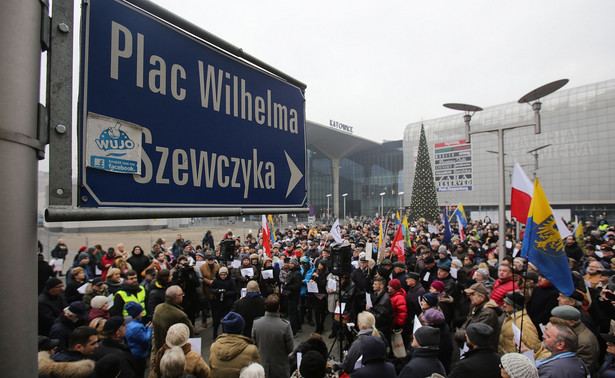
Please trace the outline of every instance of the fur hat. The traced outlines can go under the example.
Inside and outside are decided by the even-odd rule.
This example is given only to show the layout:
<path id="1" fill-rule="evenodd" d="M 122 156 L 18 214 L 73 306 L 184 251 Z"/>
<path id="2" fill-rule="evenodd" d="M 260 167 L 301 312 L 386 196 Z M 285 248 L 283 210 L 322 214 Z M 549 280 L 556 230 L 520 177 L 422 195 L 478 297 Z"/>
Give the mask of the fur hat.
<path id="1" fill-rule="evenodd" d="M 439 280 L 436 280 L 432 282 L 430 286 L 437 290 L 439 294 L 445 290 L 445 286 L 443 282 Z"/>
<path id="2" fill-rule="evenodd" d="M 428 326 L 422 326 L 414 332 L 414 337 L 416 341 L 421 347 L 432 348 L 438 348 L 440 341 L 440 329 Z"/>
<path id="3" fill-rule="evenodd" d="M 501 358 L 501 364 L 502 368 L 506 371 L 511 378 L 537 378 L 539 377 L 537 369 L 533 363 L 525 356 L 521 354 L 517 353 L 505 353 Z"/>
<path id="4" fill-rule="evenodd" d="M 176 323 L 169 328 L 165 340 L 166 344 L 171 347 L 176 346 L 181 347 L 187 343 L 190 335 L 190 331 L 187 325 L 183 323 Z"/>
<path id="5" fill-rule="evenodd" d="M 242 316 L 236 312 L 230 311 L 222 320 L 222 324 L 223 332 L 229 334 L 241 334 L 243 331 L 245 326 L 245 322 Z"/>
<path id="6" fill-rule="evenodd" d="M 107 297 L 103 296 L 96 296 L 91 300 L 90 304 L 93 309 L 102 309 L 103 306 L 108 303 L 108 301 Z"/>

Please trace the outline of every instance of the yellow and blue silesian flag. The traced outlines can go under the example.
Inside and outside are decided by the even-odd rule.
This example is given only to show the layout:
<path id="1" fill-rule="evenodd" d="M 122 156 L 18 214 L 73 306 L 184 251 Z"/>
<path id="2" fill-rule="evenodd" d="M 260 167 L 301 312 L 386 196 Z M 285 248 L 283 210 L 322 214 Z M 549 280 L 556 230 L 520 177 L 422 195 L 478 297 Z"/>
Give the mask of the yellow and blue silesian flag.
<path id="1" fill-rule="evenodd" d="M 534 183 L 534 190 L 532 200 L 529 211 L 523 243 L 521 251 L 521 256 L 527 259 L 536 266 L 543 275 L 561 292 L 566 296 L 570 296 L 574 290 L 571 271 L 568 262 L 567 256 L 564 250 L 564 245 L 558 229 L 550 206 L 537 178 Z"/>
<path id="2" fill-rule="evenodd" d="M 456 216 L 458 217 L 459 221 L 464 228 L 468 226 L 466 217 L 462 203 L 460 203 L 451 216 L 451 218 L 455 217 Z"/>

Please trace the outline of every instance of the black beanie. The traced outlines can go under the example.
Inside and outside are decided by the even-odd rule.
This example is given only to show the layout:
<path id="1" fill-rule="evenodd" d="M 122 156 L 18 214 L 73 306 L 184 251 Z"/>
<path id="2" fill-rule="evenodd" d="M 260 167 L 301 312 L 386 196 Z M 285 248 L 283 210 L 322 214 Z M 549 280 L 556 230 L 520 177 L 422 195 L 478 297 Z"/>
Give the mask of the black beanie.
<path id="1" fill-rule="evenodd" d="M 45 290 L 47 291 L 63 283 L 60 279 L 53 277 L 47 280 L 45 284 Z"/>

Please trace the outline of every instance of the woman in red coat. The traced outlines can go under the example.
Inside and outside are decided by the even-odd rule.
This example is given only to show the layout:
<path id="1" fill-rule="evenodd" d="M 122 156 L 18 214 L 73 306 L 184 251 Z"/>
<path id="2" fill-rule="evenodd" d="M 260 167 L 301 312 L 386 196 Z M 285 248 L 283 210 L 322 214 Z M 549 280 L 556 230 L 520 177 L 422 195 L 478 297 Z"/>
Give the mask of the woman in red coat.
<path id="1" fill-rule="evenodd" d="M 406 295 L 405 291 L 401 287 L 401 282 L 397 279 L 391 279 L 388 284 L 388 294 L 390 298 L 393 311 L 393 329 L 403 329 L 407 321 L 408 316 L 406 302 Z"/>

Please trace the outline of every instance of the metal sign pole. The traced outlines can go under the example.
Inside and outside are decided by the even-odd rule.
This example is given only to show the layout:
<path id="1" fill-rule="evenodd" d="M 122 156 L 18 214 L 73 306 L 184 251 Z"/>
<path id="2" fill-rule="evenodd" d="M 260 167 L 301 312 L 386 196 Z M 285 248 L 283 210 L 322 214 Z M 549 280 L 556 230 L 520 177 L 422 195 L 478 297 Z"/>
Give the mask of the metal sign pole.
<path id="1" fill-rule="evenodd" d="M 36 278 L 37 254 L 37 181 L 38 165 L 36 144 L 40 145 L 38 138 L 38 108 L 41 46 L 40 29 L 42 2 L 36 1 L 6 0 L 0 2 L 0 84 L 0 178 L 0 208 L 3 212 L 0 222 L 5 248 L 1 249 L 5 264 L 0 264 L 0 285 L 3 289 L 5 303 L 0 309 L 0 315 L 3 325 L 0 329 L 0 354 L 4 377 L 31 377 L 37 375 L 37 282 Z"/>

